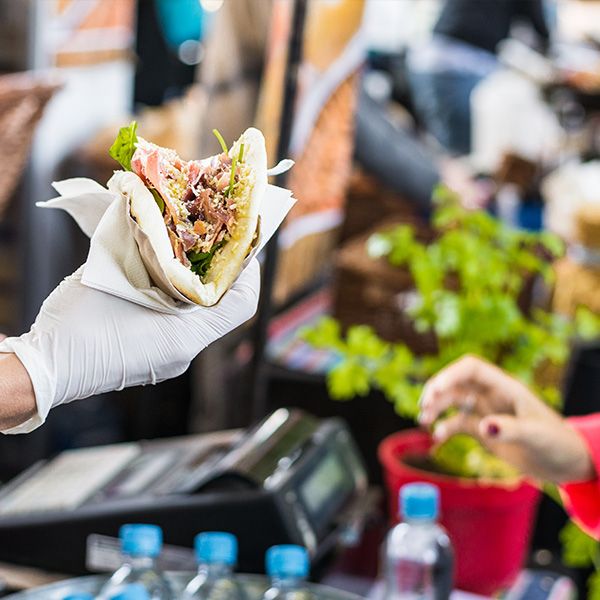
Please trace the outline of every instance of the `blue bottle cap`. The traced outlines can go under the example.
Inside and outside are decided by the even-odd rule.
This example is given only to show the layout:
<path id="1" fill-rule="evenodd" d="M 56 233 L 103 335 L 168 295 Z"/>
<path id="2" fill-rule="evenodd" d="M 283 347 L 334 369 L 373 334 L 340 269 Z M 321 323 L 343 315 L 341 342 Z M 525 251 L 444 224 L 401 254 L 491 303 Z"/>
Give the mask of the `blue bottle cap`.
<path id="1" fill-rule="evenodd" d="M 270 577 L 281 578 L 295 577 L 296 578 L 306 578 L 309 573 L 309 558 L 307 550 L 304 547 L 295 545 L 280 545 L 271 547 L 267 552 L 266 557 L 266 567 L 267 573 Z"/>
<path id="2" fill-rule="evenodd" d="M 415 520 L 434 520 L 438 518 L 439 512 L 439 489 L 434 485 L 426 483 L 411 483 L 403 486 L 400 490 L 400 517 L 404 519 Z"/>
<path id="3" fill-rule="evenodd" d="M 111 596 L 109 600 L 150 600 L 150 596 L 148 592 L 145 587 L 141 584 L 137 583 L 133 583 L 126 586 L 120 591 L 115 595 Z"/>
<path id="4" fill-rule="evenodd" d="M 198 534 L 195 538 L 195 549 L 197 561 L 203 563 L 213 564 L 218 563 L 230 565 L 234 565 L 237 561 L 238 547 L 237 539 L 233 534 L 224 532 L 205 532 Z"/>
<path id="5" fill-rule="evenodd" d="M 138 524 L 128 524 L 121 527 L 119 533 L 123 553 L 136 556 L 149 557 L 155 558 L 160 554 L 162 547 L 162 531 L 160 527 L 154 525 Z"/>
<path id="6" fill-rule="evenodd" d="M 92 594 L 88 593 L 76 593 L 64 597 L 63 600 L 94 600 L 94 596 Z"/>

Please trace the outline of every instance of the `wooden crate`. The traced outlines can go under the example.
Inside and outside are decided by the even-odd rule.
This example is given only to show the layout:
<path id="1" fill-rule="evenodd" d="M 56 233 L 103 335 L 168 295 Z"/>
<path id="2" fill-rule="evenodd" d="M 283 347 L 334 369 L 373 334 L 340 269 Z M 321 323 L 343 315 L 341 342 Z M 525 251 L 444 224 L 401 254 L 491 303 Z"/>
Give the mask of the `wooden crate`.
<path id="1" fill-rule="evenodd" d="M 333 301 L 333 314 L 345 328 L 355 324 L 365 324 L 371 326 L 384 339 L 395 342 L 405 342 L 417 355 L 436 351 L 435 337 L 430 334 L 425 335 L 417 333 L 406 311 L 406 306 L 414 292 L 413 280 L 408 270 L 390 265 L 386 259 L 373 259 L 367 255 L 366 243 L 369 236 L 375 232 L 404 222 L 390 219 L 381 223 L 369 231 L 350 240 L 340 248 L 336 255 Z M 431 236 L 430 230 L 421 230 L 421 236 Z"/>

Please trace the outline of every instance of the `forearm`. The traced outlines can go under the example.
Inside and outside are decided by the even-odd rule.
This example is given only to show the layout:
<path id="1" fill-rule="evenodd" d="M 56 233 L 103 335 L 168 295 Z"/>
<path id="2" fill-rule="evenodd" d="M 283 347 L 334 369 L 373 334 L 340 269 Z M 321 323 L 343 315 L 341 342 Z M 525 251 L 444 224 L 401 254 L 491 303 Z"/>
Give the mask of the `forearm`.
<path id="1" fill-rule="evenodd" d="M 0 431 L 4 431 L 21 424 L 36 414 L 36 404 L 34 390 L 29 376 L 26 370 L 14 353 L 0 353 Z"/>

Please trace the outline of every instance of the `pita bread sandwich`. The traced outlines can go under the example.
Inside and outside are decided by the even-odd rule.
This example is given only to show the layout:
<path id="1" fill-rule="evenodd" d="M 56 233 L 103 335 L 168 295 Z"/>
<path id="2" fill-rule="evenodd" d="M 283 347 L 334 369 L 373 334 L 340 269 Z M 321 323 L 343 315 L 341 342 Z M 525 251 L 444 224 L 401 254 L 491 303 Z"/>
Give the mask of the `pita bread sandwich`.
<path id="1" fill-rule="evenodd" d="M 264 136 L 258 129 L 250 128 L 228 149 L 221 135 L 215 130 L 223 152 L 207 159 L 184 161 L 171 149 L 160 147 L 137 136 L 134 122 L 121 129 L 109 153 L 125 170 L 115 172 L 108 184 L 109 189 L 126 197 L 131 218 L 135 220 L 148 243 L 141 244 L 137 237 L 138 246 L 150 274 L 157 285 L 164 289 L 164 282 L 190 301 L 205 306 L 214 305 L 231 286 L 241 271 L 244 262 L 258 236 L 260 203 L 267 187 L 267 162 Z"/>

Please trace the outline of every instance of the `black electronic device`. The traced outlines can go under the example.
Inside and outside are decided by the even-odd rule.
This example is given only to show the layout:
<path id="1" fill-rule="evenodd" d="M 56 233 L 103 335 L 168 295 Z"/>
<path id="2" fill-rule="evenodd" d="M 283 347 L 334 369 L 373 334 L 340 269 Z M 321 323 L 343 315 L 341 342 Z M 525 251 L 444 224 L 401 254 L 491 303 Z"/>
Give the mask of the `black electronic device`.
<path id="1" fill-rule="evenodd" d="M 577 597 L 576 589 L 572 580 L 565 576 L 550 571 L 542 570 L 525 570 L 519 576 L 517 580 L 508 592 L 503 596 L 505 600 L 570 600 Z"/>
<path id="2" fill-rule="evenodd" d="M 356 520 L 357 510 L 367 494 L 367 479 L 362 460 L 344 422 L 337 419 L 320 420 L 296 410 L 279 409 L 248 432 L 228 432 L 67 451 L 49 461 L 36 465 L 0 489 L 0 560 L 74 574 L 85 572 L 85 548 L 88 535 L 94 533 L 116 536 L 122 524 L 129 522 L 153 523 L 162 526 L 166 543 L 190 547 L 196 533 L 207 530 L 226 530 L 238 535 L 240 545 L 239 569 L 245 572 L 262 572 L 264 552 L 271 544 L 296 543 L 306 546 L 315 558 L 320 556 Z"/>

